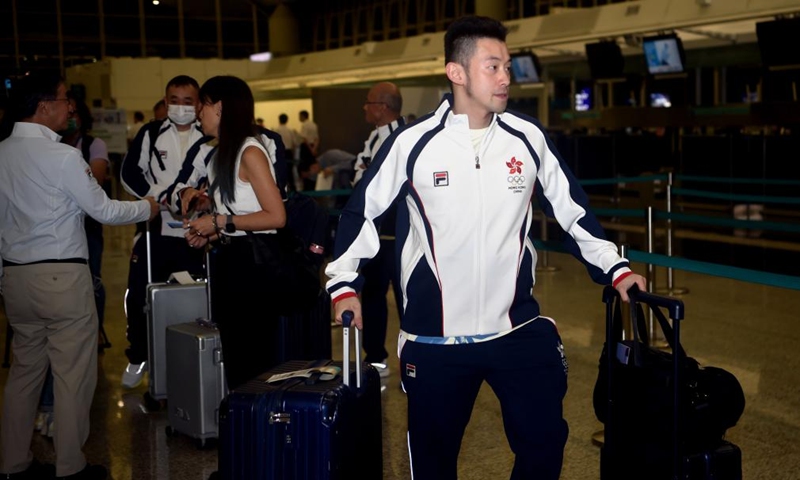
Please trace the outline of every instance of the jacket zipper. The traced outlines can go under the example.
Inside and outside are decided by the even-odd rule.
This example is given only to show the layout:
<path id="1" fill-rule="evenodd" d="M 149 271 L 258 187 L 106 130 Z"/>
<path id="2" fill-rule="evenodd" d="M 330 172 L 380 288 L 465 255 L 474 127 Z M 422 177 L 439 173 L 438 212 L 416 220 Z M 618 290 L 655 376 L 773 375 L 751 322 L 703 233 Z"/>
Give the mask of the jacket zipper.
<path id="1" fill-rule="evenodd" d="M 478 215 L 478 228 L 475 230 L 478 236 L 477 241 L 477 266 L 476 270 L 478 278 L 479 290 L 476 296 L 477 303 L 476 312 L 479 323 L 482 313 L 481 306 L 483 305 L 484 299 L 485 280 L 482 275 L 483 243 L 485 236 L 483 229 L 483 221 L 485 213 L 484 203 L 479 200 L 478 205 L 479 210 Z M 493 131 L 495 119 L 494 117 L 488 129 L 485 133 L 480 147 L 481 153 L 484 157 L 488 150 L 488 145 Z M 482 177 L 476 171 L 478 190 L 478 199 L 483 199 Z M 475 158 L 475 166 L 476 170 L 480 170 L 480 156 L 476 151 Z"/>

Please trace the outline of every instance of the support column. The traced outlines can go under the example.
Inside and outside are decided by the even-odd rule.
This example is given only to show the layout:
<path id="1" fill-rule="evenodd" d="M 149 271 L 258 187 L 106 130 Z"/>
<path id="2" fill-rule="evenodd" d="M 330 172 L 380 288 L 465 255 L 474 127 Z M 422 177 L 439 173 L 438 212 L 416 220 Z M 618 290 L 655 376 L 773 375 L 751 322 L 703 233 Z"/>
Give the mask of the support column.
<path id="1" fill-rule="evenodd" d="M 507 2 L 500 2 L 496 0 L 475 0 L 475 15 L 486 16 L 497 20 L 502 21 L 507 19 Z"/>
<path id="2" fill-rule="evenodd" d="M 177 0 L 177 7 L 179 30 L 179 52 L 180 58 L 186 58 L 186 51 L 185 30 L 184 19 L 183 0 Z"/>
<path id="3" fill-rule="evenodd" d="M 12 0 L 13 31 L 14 37 L 14 50 L 16 71 L 15 74 L 20 74 L 20 47 L 17 16 L 17 0 Z"/>
<path id="4" fill-rule="evenodd" d="M 275 9 L 269 19 L 269 49 L 273 56 L 282 56 L 294 54 L 299 52 L 299 29 L 297 21 L 291 10 L 283 4 L 279 4 Z"/>
<path id="5" fill-rule="evenodd" d="M 64 58 L 64 50 L 63 29 L 61 7 L 61 0 L 56 0 L 57 24 L 57 36 L 59 55 L 59 67 L 60 75 L 63 77 L 65 73 Z"/>
<path id="6" fill-rule="evenodd" d="M 222 17 L 221 12 L 221 7 L 220 0 L 215 0 L 216 31 L 217 41 L 218 58 L 224 58 L 223 49 Z"/>
<path id="7" fill-rule="evenodd" d="M 139 0 L 139 12 L 140 34 L 140 42 L 141 50 L 140 54 L 142 58 L 147 57 L 146 40 L 146 28 L 145 21 L 144 0 Z"/>
<path id="8" fill-rule="evenodd" d="M 100 48 L 100 59 L 105 58 L 106 54 L 106 42 L 105 27 L 104 8 L 103 6 L 104 0 L 98 0 L 98 16 L 99 26 Z"/>

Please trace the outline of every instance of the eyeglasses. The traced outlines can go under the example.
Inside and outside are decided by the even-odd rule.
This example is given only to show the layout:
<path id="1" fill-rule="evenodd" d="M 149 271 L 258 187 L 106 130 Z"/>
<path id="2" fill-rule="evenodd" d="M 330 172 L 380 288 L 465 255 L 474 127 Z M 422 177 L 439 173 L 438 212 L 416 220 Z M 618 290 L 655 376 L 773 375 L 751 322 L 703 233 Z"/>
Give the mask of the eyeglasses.
<path id="1" fill-rule="evenodd" d="M 384 102 L 375 102 L 367 101 L 363 103 L 365 104 L 363 105 L 386 105 L 386 103 Z"/>
<path id="2" fill-rule="evenodd" d="M 53 102 L 57 102 L 62 101 L 69 102 L 72 100 L 68 98 L 57 98 L 55 99 L 46 100 L 44 101 Z"/>

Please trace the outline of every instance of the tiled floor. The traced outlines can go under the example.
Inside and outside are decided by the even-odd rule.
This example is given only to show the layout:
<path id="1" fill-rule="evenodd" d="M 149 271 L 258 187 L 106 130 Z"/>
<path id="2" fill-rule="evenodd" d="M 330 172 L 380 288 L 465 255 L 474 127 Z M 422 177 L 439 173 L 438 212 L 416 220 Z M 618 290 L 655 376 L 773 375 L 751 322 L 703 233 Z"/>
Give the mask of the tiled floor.
<path id="1" fill-rule="evenodd" d="M 676 271 L 676 285 L 690 289 L 684 297 L 687 316 L 682 328 L 686 351 L 704 363 L 725 367 L 737 375 L 746 390 L 747 406 L 739 425 L 729 432 L 728 439 L 740 445 L 744 458 L 744 477 L 748 480 L 800 479 L 800 316 L 800 292 L 767 287 Z M 118 385 L 125 362 L 125 319 L 122 306 L 132 229 L 125 227 L 107 228 L 104 279 L 108 294 L 106 328 L 114 346 L 99 358 L 100 380 L 93 406 L 92 433 L 85 448 L 90 461 L 108 465 L 115 480 L 178 479 L 204 480 L 217 467 L 215 450 L 198 450 L 188 438 L 165 436 L 167 421 L 165 412 L 147 412 L 142 401 L 145 386 L 127 392 Z M 564 480 L 599 479 L 599 449 L 592 442 L 592 435 L 603 427 L 594 417 L 591 399 L 604 332 L 601 288 L 590 281 L 582 266 L 570 257 L 551 253 L 550 262 L 561 270 L 539 274 L 535 291 L 545 314 L 557 320 L 570 364 L 569 389 L 564 406 L 570 429 L 562 476 Z M 491 390 L 485 387 L 477 401 L 461 452 L 460 479 L 508 479 L 513 460 L 503 433 L 499 409 Z M 383 400 L 384 430 L 384 479 L 405 480 L 410 478 L 405 437 L 405 397 L 398 384 L 397 359 L 393 358 Z M 37 434 L 32 445 L 37 458 L 53 461 L 52 441 Z M 396 345 L 397 318 L 390 318 L 389 351 Z M 341 334 L 338 328 L 334 331 L 334 357 L 341 358 Z M 8 370 L 1 369 L 0 380 L 4 385 Z"/>

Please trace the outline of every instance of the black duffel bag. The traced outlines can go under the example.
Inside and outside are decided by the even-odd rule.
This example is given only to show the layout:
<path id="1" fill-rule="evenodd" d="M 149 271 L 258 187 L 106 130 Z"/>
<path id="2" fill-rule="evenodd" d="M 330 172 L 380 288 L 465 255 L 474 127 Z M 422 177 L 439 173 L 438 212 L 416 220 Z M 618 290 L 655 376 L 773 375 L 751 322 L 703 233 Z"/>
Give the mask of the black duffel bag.
<path id="1" fill-rule="evenodd" d="M 649 345 L 644 311 L 641 304 L 635 301 L 637 292 L 630 292 L 632 301 L 630 306 L 634 340 L 622 340 L 622 323 L 619 296 L 615 298 L 611 331 L 614 341 L 613 383 L 610 401 L 617 440 L 626 439 L 632 444 L 643 443 L 669 445 L 672 437 L 674 398 L 674 376 L 673 353 L 657 349 Z M 670 345 L 670 349 L 678 355 L 680 388 L 679 393 L 680 442 L 685 452 L 700 451 L 718 446 L 722 441 L 726 431 L 736 424 L 744 410 L 745 400 L 742 388 L 736 377 L 724 369 L 713 367 L 701 367 L 695 359 L 687 356 L 680 344 L 673 345 L 673 330 L 660 308 L 649 306 Z M 599 372 L 593 394 L 593 404 L 597 418 L 605 424 L 608 413 L 607 343 L 600 358 Z"/>

